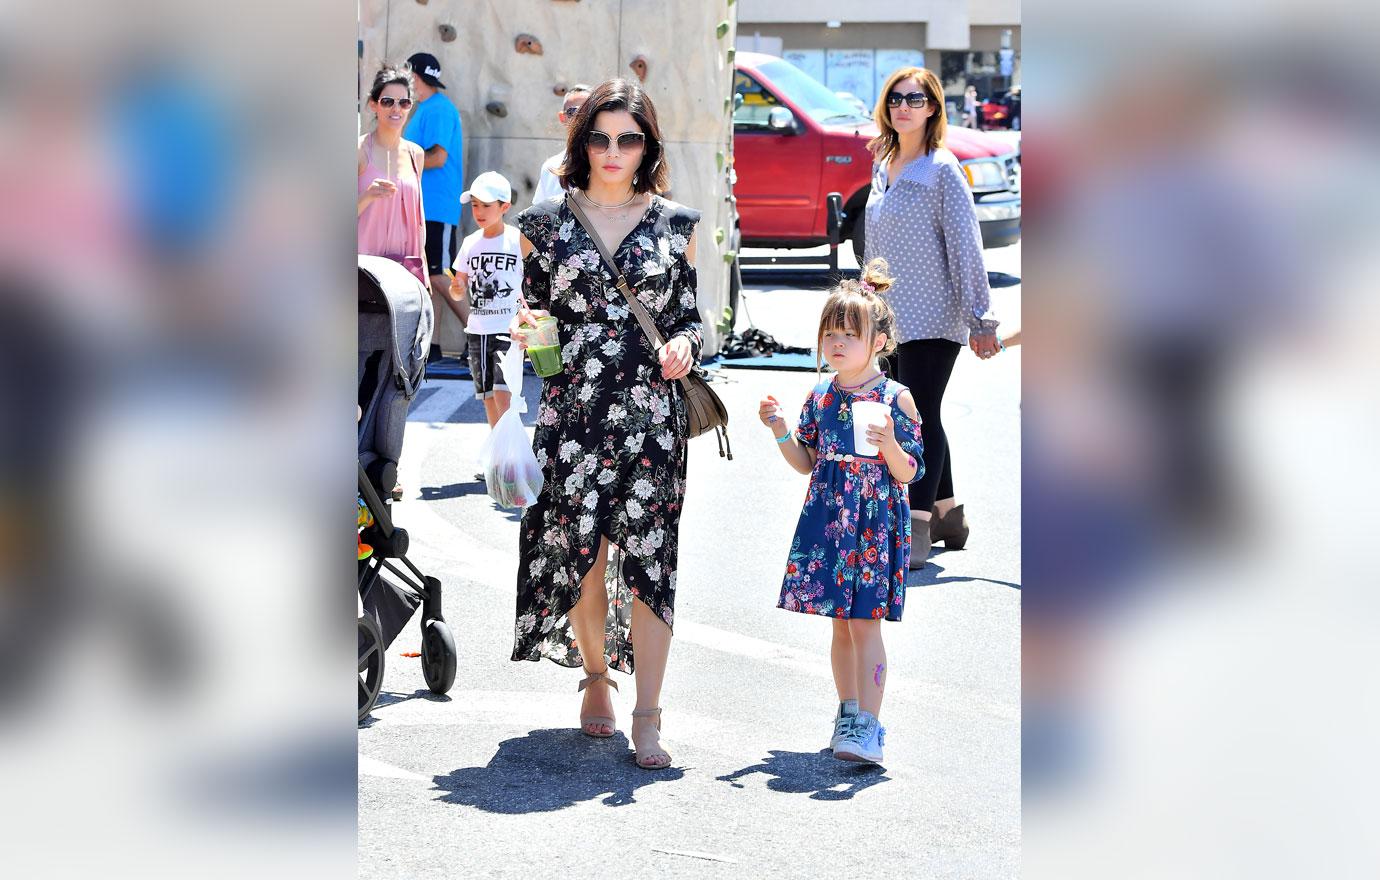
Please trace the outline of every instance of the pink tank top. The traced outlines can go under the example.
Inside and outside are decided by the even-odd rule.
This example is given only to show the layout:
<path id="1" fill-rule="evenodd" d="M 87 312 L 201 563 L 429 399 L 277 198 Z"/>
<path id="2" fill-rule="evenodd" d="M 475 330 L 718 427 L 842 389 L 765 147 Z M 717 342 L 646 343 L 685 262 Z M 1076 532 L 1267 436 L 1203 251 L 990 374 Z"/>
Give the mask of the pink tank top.
<path id="1" fill-rule="evenodd" d="M 393 182 L 397 185 L 397 192 L 389 198 L 373 201 L 358 217 L 358 254 L 382 256 L 401 262 L 404 257 L 422 257 L 423 243 L 423 218 L 419 178 L 420 174 L 412 157 L 410 142 L 400 141 L 400 148 L 406 153 L 402 161 L 413 163 L 413 176 L 403 175 Z M 362 195 L 375 179 L 389 177 L 375 164 L 373 156 L 374 136 L 372 132 L 367 135 L 364 146 L 366 165 L 358 180 L 358 194 Z"/>

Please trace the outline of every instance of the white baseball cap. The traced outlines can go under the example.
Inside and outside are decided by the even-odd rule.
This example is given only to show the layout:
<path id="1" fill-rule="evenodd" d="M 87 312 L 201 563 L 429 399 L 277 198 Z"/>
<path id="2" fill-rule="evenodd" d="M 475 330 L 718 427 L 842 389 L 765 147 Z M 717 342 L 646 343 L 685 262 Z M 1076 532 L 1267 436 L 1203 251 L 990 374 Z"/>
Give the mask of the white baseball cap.
<path id="1" fill-rule="evenodd" d="M 480 174 L 471 183 L 470 188 L 461 195 L 460 199 L 461 203 L 469 203 L 473 197 L 483 202 L 511 202 L 512 193 L 510 183 L 503 175 L 493 171 L 488 171 Z"/>

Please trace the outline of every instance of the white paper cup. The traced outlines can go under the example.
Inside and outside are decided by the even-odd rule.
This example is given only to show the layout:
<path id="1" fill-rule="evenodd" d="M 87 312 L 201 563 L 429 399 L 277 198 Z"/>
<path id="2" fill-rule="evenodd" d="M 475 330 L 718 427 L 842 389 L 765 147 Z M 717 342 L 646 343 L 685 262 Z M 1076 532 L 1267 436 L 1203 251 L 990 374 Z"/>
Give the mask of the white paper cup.
<path id="1" fill-rule="evenodd" d="M 872 457 L 878 456 L 879 449 L 867 439 L 867 432 L 870 426 L 883 427 L 890 412 L 890 407 L 883 403 L 871 401 L 857 401 L 852 404 L 852 414 L 855 454 Z"/>

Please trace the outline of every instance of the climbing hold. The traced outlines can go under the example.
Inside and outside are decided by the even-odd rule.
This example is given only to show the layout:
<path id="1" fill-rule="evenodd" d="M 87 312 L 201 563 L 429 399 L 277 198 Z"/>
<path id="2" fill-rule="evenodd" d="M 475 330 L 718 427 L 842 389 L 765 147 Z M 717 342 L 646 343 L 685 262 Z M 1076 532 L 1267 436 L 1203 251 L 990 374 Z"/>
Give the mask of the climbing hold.
<path id="1" fill-rule="evenodd" d="M 447 24 L 439 25 L 439 31 L 440 37 L 443 42 L 451 42 L 456 39 L 457 35 L 456 29 L 452 26 Z"/>
<path id="2" fill-rule="evenodd" d="M 722 244 L 726 237 L 725 230 L 721 227 L 717 227 L 714 232 L 714 236 L 716 244 Z"/>
<path id="3" fill-rule="evenodd" d="M 725 157 L 723 151 L 718 151 L 716 154 L 716 170 L 722 171 Z"/>
<path id="4" fill-rule="evenodd" d="M 736 56 L 736 47 L 729 47 L 726 53 L 726 56 L 728 63 L 733 64 Z"/>
<path id="5" fill-rule="evenodd" d="M 642 55 L 638 55 L 632 61 L 629 66 L 641 81 L 646 81 L 648 66 L 646 58 Z"/>
<path id="6" fill-rule="evenodd" d="M 520 54 L 529 54 L 540 55 L 544 54 L 541 42 L 533 35 L 524 33 L 517 36 L 515 43 L 515 50 Z"/>
<path id="7" fill-rule="evenodd" d="M 507 109 L 504 103 L 497 101 L 491 101 L 484 106 L 487 112 L 499 118 L 503 118 L 507 116 Z"/>
<path id="8" fill-rule="evenodd" d="M 723 20 L 716 26 L 716 37 L 722 39 L 728 32 L 730 28 L 730 24 L 728 20 Z"/>

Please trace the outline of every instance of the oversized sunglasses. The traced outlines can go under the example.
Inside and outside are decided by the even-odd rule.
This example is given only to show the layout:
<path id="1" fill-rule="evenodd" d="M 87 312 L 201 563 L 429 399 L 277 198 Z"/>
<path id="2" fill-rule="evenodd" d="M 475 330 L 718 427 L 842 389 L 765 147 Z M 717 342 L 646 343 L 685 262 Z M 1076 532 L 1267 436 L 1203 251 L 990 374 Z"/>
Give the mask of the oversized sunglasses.
<path id="1" fill-rule="evenodd" d="M 893 91 L 887 95 L 886 103 L 889 108 L 899 108 L 903 100 L 911 109 L 918 109 L 923 107 L 929 99 L 925 93 L 921 92 L 913 92 L 902 95 L 901 93 Z"/>
<path id="2" fill-rule="evenodd" d="M 403 109 L 407 109 L 411 107 L 413 103 L 413 99 L 405 97 L 403 98 L 396 98 L 389 96 L 379 97 L 377 103 L 384 108 L 392 108 L 395 104 Z"/>
<path id="3" fill-rule="evenodd" d="M 636 149 L 641 149 L 645 143 L 645 135 L 641 132 L 625 132 L 618 135 L 616 140 L 619 152 L 630 152 Z M 607 151 L 612 141 L 607 133 L 596 130 L 588 132 L 587 139 L 587 145 L 590 150 L 601 153 Z"/>

